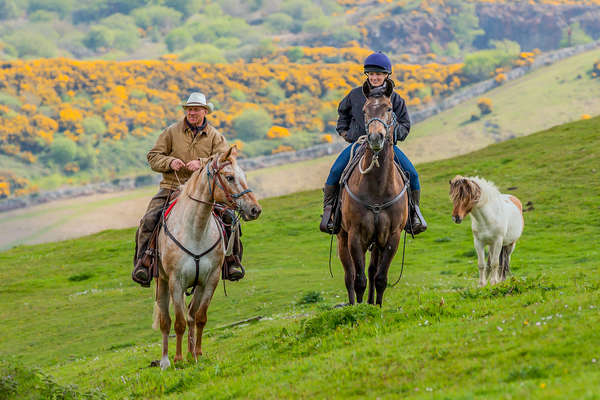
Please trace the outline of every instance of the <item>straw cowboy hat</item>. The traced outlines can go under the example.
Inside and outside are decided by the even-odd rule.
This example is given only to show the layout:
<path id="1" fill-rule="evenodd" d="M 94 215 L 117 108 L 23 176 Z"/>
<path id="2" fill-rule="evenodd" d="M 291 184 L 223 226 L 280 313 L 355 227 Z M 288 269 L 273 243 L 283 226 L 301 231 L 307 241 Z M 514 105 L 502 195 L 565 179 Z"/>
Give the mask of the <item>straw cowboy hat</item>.
<path id="1" fill-rule="evenodd" d="M 211 113 L 214 108 L 214 104 L 206 102 L 206 97 L 203 93 L 197 92 L 193 92 L 189 97 L 186 103 L 182 104 L 182 108 L 196 106 L 204 107 L 207 111 L 207 113 Z"/>

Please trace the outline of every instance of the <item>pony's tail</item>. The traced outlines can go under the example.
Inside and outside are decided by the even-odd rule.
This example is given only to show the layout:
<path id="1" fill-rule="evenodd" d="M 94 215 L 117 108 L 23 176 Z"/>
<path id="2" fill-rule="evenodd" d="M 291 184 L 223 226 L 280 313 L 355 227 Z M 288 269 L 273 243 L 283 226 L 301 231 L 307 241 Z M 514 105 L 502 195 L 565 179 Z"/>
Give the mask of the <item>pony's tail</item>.
<path id="1" fill-rule="evenodd" d="M 510 245 L 503 246 L 500 254 L 500 258 L 499 262 L 501 279 L 505 281 L 506 277 L 510 274 L 510 264 L 509 266 L 510 255 L 512 250 L 513 244 L 508 244 Z"/>

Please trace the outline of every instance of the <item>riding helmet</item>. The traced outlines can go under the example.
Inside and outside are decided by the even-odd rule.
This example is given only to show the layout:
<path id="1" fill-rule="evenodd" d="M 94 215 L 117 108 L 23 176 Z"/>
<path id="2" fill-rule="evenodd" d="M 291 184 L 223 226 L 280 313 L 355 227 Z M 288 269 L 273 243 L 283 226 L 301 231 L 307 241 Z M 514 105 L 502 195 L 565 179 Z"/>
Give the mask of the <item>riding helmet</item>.
<path id="1" fill-rule="evenodd" d="M 364 73 L 373 72 L 382 72 L 390 74 L 392 73 L 392 67 L 390 59 L 384 54 L 380 51 L 371 54 L 365 59 L 364 66 Z"/>

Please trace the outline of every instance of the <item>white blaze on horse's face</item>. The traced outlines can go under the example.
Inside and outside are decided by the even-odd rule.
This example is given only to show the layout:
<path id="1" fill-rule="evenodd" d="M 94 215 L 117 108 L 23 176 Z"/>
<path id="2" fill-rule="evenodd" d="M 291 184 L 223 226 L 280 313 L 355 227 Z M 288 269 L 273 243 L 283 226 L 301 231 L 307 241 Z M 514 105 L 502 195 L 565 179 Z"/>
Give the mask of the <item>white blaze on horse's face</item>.
<path id="1" fill-rule="evenodd" d="M 369 98 L 365 104 L 364 108 L 365 120 L 367 135 L 367 140 L 371 150 L 377 153 L 383 148 L 388 131 L 388 129 L 393 129 L 390 112 L 392 111 L 391 103 L 388 97 L 376 97 L 374 98 Z"/>

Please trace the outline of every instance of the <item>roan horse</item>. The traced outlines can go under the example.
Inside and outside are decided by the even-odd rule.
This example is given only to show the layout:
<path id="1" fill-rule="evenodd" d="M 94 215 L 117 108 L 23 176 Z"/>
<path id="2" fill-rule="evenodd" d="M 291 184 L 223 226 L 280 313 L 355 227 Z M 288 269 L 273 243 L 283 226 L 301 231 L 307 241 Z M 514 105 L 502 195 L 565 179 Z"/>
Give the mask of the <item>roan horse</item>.
<path id="1" fill-rule="evenodd" d="M 362 158 L 347 180 L 343 182 L 345 191 L 341 194 L 342 210 L 341 231 L 337 234 L 338 242 L 338 252 L 345 271 L 345 283 L 350 304 L 361 303 L 367 284 L 365 273 L 365 252 L 371 248 L 371 258 L 368 272 L 369 280 L 368 304 L 375 304 L 375 288 L 377 293 L 376 304 L 381 305 L 384 292 L 387 286 L 389 267 L 398 247 L 402 231 L 407 221 L 408 213 L 408 203 L 405 183 L 400 172 L 394 163 L 393 134 L 396 122 L 390 99 L 393 89 L 393 84 L 387 81 L 384 90 L 376 89 L 371 90 L 367 84 L 362 88 L 367 99 L 363 109 L 367 135 L 359 140 L 366 141 L 368 145 Z"/>
<path id="2" fill-rule="evenodd" d="M 452 220 L 459 225 L 469 212 L 471 217 L 475 248 L 478 256 L 479 280 L 479 286 L 485 286 L 488 280 L 491 285 L 504 281 L 510 270 L 510 258 L 517 241 L 522 233 L 524 225 L 522 205 L 519 199 L 514 196 L 500 193 L 494 184 L 484 179 L 477 177 L 464 177 L 457 174 L 450 182 L 450 197 L 453 203 Z M 485 246 L 489 246 L 487 263 L 485 259 Z"/>
<path id="3" fill-rule="evenodd" d="M 186 328 L 186 321 L 189 328 L 188 335 L 188 350 L 195 359 L 202 354 L 201 347 L 202 333 L 207 320 L 207 309 L 220 278 L 226 250 L 221 227 L 213 215 L 213 208 L 216 202 L 223 203 L 232 209 L 239 211 L 244 220 L 255 220 L 260 214 L 261 208 L 252 192 L 248 189 L 244 173 L 236 162 L 236 149 L 233 145 L 225 154 L 211 157 L 206 167 L 195 172 L 183 187 L 160 232 L 158 240 L 159 256 L 159 272 L 153 329 L 160 327 L 162 334 L 162 356 L 160 363 L 162 370 L 170 366 L 168 355 L 168 339 L 171 323 L 169 312 L 169 298 L 173 302 L 175 313 L 176 351 L 174 362 L 182 361 L 182 338 Z M 184 290 L 194 286 L 193 296 L 187 308 L 185 303 Z"/>

